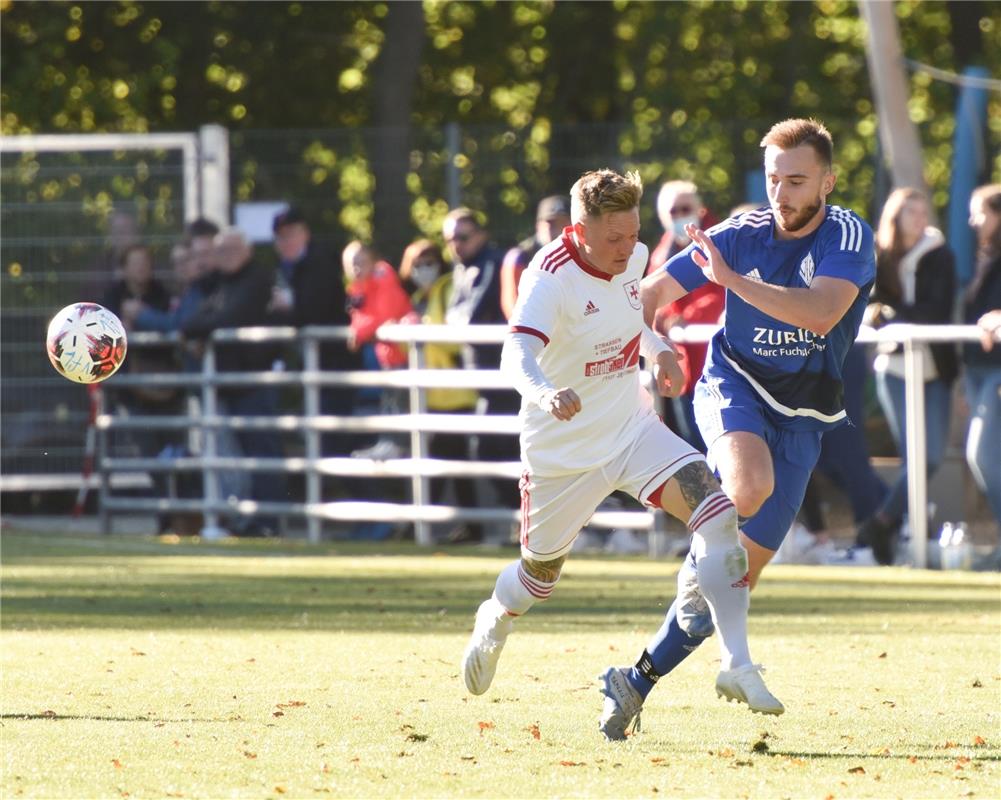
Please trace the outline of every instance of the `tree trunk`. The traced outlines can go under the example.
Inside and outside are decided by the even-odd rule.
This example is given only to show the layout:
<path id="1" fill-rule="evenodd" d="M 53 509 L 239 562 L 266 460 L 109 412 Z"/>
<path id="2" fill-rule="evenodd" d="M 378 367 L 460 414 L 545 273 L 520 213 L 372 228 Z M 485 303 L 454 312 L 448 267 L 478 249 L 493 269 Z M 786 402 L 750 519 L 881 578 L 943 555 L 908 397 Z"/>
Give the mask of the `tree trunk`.
<path id="1" fill-rule="evenodd" d="M 383 46 L 375 65 L 373 133 L 370 149 L 371 163 L 375 179 L 374 204 L 374 241 L 382 254 L 396 266 L 413 233 L 410 215 L 410 199 L 406 184 L 411 144 L 411 117 L 417 78 L 425 37 L 423 6 L 421 2 L 397 2 L 389 2 Z"/>

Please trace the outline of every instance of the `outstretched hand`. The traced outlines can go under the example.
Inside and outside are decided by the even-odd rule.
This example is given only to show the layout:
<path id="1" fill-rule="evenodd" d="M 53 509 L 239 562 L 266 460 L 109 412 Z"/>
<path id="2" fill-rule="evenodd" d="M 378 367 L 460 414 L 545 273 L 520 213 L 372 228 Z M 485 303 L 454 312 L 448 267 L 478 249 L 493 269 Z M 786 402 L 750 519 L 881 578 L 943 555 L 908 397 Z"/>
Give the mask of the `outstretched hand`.
<path id="1" fill-rule="evenodd" d="M 540 404 L 542 409 L 557 419 L 564 421 L 568 421 L 582 410 L 581 400 L 574 390 L 569 387 L 565 387 L 554 391 L 545 396 Z"/>
<path id="2" fill-rule="evenodd" d="M 684 227 L 686 233 L 699 249 L 693 251 L 692 256 L 694 262 L 703 272 L 709 280 L 726 288 L 735 274 L 709 236 L 693 224 L 689 224 Z"/>

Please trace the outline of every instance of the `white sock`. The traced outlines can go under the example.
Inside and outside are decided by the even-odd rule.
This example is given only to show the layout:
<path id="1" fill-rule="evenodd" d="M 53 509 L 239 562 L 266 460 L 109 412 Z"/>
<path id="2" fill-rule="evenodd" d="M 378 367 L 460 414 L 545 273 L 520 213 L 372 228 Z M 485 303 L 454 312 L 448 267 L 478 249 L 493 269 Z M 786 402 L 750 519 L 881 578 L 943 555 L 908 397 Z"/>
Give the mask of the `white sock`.
<path id="1" fill-rule="evenodd" d="M 706 498 L 693 512 L 688 524 L 693 531 L 692 547 L 695 557 L 699 588 L 709 605 L 719 636 L 722 669 L 726 670 L 746 665 L 751 663 L 747 639 L 747 618 L 749 607 L 749 589 L 747 552 L 738 542 L 735 507 L 721 491 Z"/>
<path id="2" fill-rule="evenodd" d="M 511 616 L 519 616 L 525 613 L 537 602 L 547 599 L 552 592 L 557 582 L 545 583 L 526 573 L 520 560 L 511 563 L 502 570 L 496 581 L 493 598 Z"/>

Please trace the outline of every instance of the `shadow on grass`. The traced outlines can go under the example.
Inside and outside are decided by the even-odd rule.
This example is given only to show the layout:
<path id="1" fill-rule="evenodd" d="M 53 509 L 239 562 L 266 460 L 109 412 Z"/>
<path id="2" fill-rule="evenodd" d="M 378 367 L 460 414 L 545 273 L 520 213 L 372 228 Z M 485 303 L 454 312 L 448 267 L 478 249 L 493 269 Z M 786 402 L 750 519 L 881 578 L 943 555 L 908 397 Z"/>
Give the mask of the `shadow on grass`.
<path id="1" fill-rule="evenodd" d="M 37 721 L 85 721 L 155 723 L 162 724 L 173 723 L 177 724 L 190 723 L 223 723 L 235 721 L 230 719 L 202 719 L 198 718 L 172 719 L 139 715 L 128 717 L 93 715 L 68 715 L 53 713 L 13 713 L 0 714 L 0 720 Z"/>
<path id="2" fill-rule="evenodd" d="M 909 760 L 914 758 L 918 761 L 932 761 L 955 762 L 960 756 L 968 757 L 971 761 L 992 762 L 1001 761 L 1001 754 L 978 754 L 970 756 L 966 756 L 967 748 L 958 748 L 962 751 L 950 755 L 946 753 L 936 754 L 901 753 L 879 754 L 864 752 L 832 752 L 828 751 L 820 752 L 777 750 L 770 750 L 760 755 L 772 757 L 784 757 L 814 760 L 841 759 L 872 761 Z"/>
<path id="3" fill-rule="evenodd" d="M 477 605 L 493 590 L 495 565 L 480 564 L 480 559 L 515 559 L 515 550 L 478 551 L 455 548 L 445 555 L 398 543 L 313 545 L 281 543 L 242 543 L 206 551 L 193 544 L 183 549 L 149 540 L 23 537 L 4 535 L 3 628 L 8 629 L 104 628 L 157 630 L 214 629 L 451 633 L 468 630 Z M 997 611 L 996 585 L 968 586 L 963 575 L 932 580 L 915 573 L 913 581 L 882 582 L 879 572 L 834 581 L 828 571 L 816 580 L 778 572 L 754 597 L 755 616 L 780 618 L 784 632 L 815 632 L 817 616 L 836 619 L 856 631 L 874 617 L 940 615 L 945 597 L 951 614 L 963 619 Z M 602 571 L 575 572 L 570 565 L 552 601 L 533 609 L 533 626 L 555 622 L 567 629 L 616 629 L 637 624 L 656 627 L 674 595 L 675 563 L 664 563 L 663 576 L 637 570 L 635 559 L 601 559 Z M 190 561 L 190 570 L 178 569 L 181 555 Z M 213 557 L 218 552 L 238 559 Z"/>

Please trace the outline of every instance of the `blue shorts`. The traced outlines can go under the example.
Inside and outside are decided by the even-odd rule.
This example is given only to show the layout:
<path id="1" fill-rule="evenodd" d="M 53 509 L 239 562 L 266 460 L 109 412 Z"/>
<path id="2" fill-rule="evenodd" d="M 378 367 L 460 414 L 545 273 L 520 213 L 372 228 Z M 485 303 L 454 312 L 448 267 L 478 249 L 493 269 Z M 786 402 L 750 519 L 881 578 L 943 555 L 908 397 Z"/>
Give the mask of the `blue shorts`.
<path id="1" fill-rule="evenodd" d="M 823 432 L 795 430 L 781 427 L 781 418 L 768 408 L 747 382 L 738 375 L 730 377 L 711 376 L 707 374 L 697 383 L 694 403 L 697 424 L 710 453 L 714 441 L 725 432 L 744 431 L 752 433 L 763 439 L 770 450 L 774 472 L 774 490 L 755 515 L 741 525 L 741 529 L 752 541 L 771 550 L 778 549 L 800 509 L 810 477 L 819 457 Z M 709 457 L 710 467 L 717 468 Z"/>

